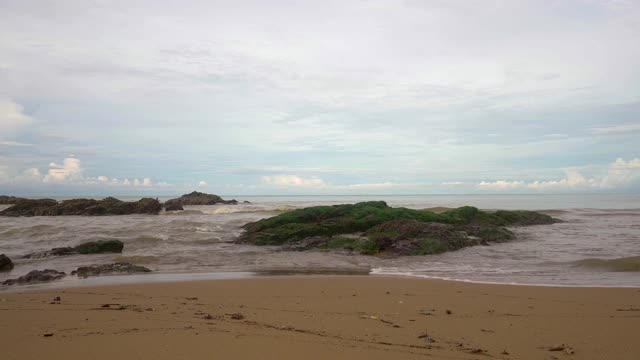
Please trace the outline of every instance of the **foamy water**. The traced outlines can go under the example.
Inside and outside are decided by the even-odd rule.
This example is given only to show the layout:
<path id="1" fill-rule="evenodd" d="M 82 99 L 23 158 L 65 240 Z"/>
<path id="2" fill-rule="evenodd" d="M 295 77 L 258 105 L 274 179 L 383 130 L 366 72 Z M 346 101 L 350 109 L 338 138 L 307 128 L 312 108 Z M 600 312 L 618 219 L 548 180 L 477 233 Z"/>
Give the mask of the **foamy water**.
<path id="1" fill-rule="evenodd" d="M 495 195 L 472 196 L 350 196 L 236 197 L 240 200 L 250 200 L 252 204 L 203 206 L 189 206 L 183 211 L 151 216 L 142 215 L 97 217 L 72 216 L 64 217 L 0 218 L 0 251 L 15 260 L 16 267 L 12 272 L 0 274 L 0 281 L 22 275 L 31 270 L 48 268 L 69 272 L 79 266 L 124 261 L 144 265 L 170 278 L 201 278 L 207 273 L 242 273 L 281 270 L 369 270 L 376 274 L 388 274 L 440 278 L 479 282 L 592 286 L 640 286 L 640 258 L 615 261 L 609 260 L 640 256 L 640 195 L 558 195 L 550 196 L 528 195 L 511 196 Z M 315 205 L 351 203 L 376 199 L 388 201 L 389 205 L 415 208 L 473 206 L 488 209 L 529 209 L 542 210 L 566 222 L 555 224 L 512 229 L 518 236 L 518 240 L 508 243 L 474 247 L 439 255 L 391 258 L 351 255 L 319 251 L 303 252 L 284 252 L 275 247 L 259 247 L 232 243 L 245 223 L 297 208 Z M 45 259 L 19 259 L 23 254 L 99 239 L 118 239 L 126 243 L 123 254 L 78 255 Z"/>

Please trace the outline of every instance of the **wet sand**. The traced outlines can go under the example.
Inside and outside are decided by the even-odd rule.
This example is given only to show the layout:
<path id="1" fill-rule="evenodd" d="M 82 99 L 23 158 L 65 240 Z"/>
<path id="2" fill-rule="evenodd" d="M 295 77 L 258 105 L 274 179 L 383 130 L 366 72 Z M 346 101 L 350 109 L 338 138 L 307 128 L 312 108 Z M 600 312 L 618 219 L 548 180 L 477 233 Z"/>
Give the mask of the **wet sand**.
<path id="1" fill-rule="evenodd" d="M 640 359 L 640 288 L 573 288 L 490 285 L 417 279 L 370 276 L 299 276 L 125 285 L 0 293 L 0 347 L 3 359 L 387 359 Z"/>

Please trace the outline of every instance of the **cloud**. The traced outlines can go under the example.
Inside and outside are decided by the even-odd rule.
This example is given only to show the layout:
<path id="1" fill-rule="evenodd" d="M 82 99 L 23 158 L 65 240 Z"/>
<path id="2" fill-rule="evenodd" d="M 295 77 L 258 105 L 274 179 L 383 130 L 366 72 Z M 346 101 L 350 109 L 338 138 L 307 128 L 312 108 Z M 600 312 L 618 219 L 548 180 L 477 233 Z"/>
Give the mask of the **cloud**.
<path id="1" fill-rule="evenodd" d="M 133 186 L 136 187 L 150 187 L 152 186 L 152 182 L 150 178 L 143 178 L 143 180 L 141 181 L 136 178 L 135 178 L 133 182 Z"/>
<path id="2" fill-rule="evenodd" d="M 479 189 L 502 190 L 511 190 L 521 188 L 527 185 L 522 181 L 516 181 L 500 180 L 495 181 L 483 181 L 478 184 Z"/>
<path id="3" fill-rule="evenodd" d="M 206 181 L 202 180 L 200 182 L 199 180 L 198 187 L 206 187 L 208 185 Z"/>
<path id="4" fill-rule="evenodd" d="M 265 176 L 261 177 L 261 182 L 270 186 L 283 187 L 310 188 L 321 188 L 326 187 L 327 184 L 321 179 L 317 178 L 302 178 L 296 175 L 275 175 L 271 176 Z"/>
<path id="5" fill-rule="evenodd" d="M 16 146 L 20 147 L 29 146 L 33 146 L 32 144 L 24 143 L 13 141 L 1 141 L 0 139 L 0 146 Z"/>
<path id="6" fill-rule="evenodd" d="M 4 1 L 0 7 L 0 153 L 8 159 L 0 177 L 9 181 L 25 168 L 37 167 L 52 183 L 76 183 L 149 189 L 160 186 L 159 180 L 197 187 L 199 179 L 209 179 L 225 190 L 240 183 L 264 189 L 287 186 L 303 192 L 309 189 L 356 191 L 399 189 L 426 181 L 447 192 L 475 189 L 480 180 L 486 180 L 481 189 L 519 189 L 521 180 L 543 189 L 578 186 L 558 169 L 603 159 L 637 158 L 640 81 L 639 18 L 639 1 L 605 1 L 565 0 L 547 4 L 537 0 L 499 1 L 499 7 L 471 1 L 352 1 L 330 0 L 291 7 L 288 1 L 254 1 L 241 6 L 202 0 L 183 7 L 174 2 L 142 0 L 122 11 L 121 6 L 106 1 L 97 12 L 92 1 L 58 1 L 55 6 L 39 6 L 27 1 Z M 65 158 L 73 152 L 87 165 L 81 180 L 71 180 L 65 169 L 49 176 L 48 160 Z M 580 171 L 585 178 L 603 181 L 603 175 Z M 52 195 L 69 192 L 50 187 Z M 13 129 L 25 129 L 7 136 L 9 125 Z M 284 173 L 298 178 L 277 178 Z M 615 184 L 620 174 L 605 183 Z M 153 177 L 145 187 L 145 175 Z"/>
<path id="7" fill-rule="evenodd" d="M 640 131 L 640 123 L 631 123 L 627 124 L 623 124 L 606 127 L 601 127 L 591 128 L 591 132 L 595 134 L 623 133 Z"/>
<path id="8" fill-rule="evenodd" d="M 464 187 L 469 185 L 470 184 L 466 182 L 456 181 L 451 181 L 447 182 L 443 182 L 440 184 L 446 187 Z"/>
<path id="9" fill-rule="evenodd" d="M 627 161 L 621 158 L 619 158 L 610 165 L 607 173 L 601 183 L 603 187 L 610 188 L 624 187 L 630 184 L 633 184 L 640 181 L 640 158 L 637 158 Z"/>
<path id="10" fill-rule="evenodd" d="M 12 180 L 17 183 L 24 184 L 37 184 L 42 182 L 43 178 L 42 174 L 40 173 L 39 169 L 35 168 L 30 168 L 25 170 L 21 173 L 14 177 Z"/>
<path id="11" fill-rule="evenodd" d="M 53 185 L 73 185 L 77 186 L 94 185 L 113 187 L 146 188 L 150 188 L 156 185 L 160 187 L 171 187 L 172 185 L 166 182 L 161 182 L 155 185 L 151 179 L 147 177 L 141 179 L 135 178 L 132 181 L 126 178 L 121 180 L 103 175 L 93 177 L 84 175 L 84 170 L 79 159 L 74 157 L 66 157 L 61 163 L 51 162 L 45 175 L 42 174 L 38 168 L 29 168 L 16 175 L 10 175 L 8 166 L 0 164 L 0 183 L 35 186 L 48 184 Z"/>
<path id="12" fill-rule="evenodd" d="M 9 99 L 0 98 L 0 134 L 5 134 L 5 133 L 19 128 L 29 124 L 33 120 L 23 112 L 23 107 L 17 103 Z M 17 143 L 13 143 L 14 145 Z"/>
<path id="13" fill-rule="evenodd" d="M 83 171 L 80 165 L 80 160 L 76 158 L 65 158 L 61 164 L 57 164 L 53 162 L 49 164 L 50 169 L 48 171 L 47 175 L 43 179 L 44 182 L 55 183 L 65 183 L 78 181 L 83 179 L 82 173 Z"/>
<path id="14" fill-rule="evenodd" d="M 593 190 L 622 189 L 638 185 L 640 185 L 640 159 L 636 158 L 626 161 L 622 158 L 618 158 L 612 163 L 608 167 L 603 176 L 586 177 L 576 169 L 567 169 L 565 177 L 557 180 L 534 181 L 510 180 L 484 181 L 477 184 L 477 188 L 484 190 L 509 191 L 510 190 L 539 190 L 543 191 L 556 190 Z"/>

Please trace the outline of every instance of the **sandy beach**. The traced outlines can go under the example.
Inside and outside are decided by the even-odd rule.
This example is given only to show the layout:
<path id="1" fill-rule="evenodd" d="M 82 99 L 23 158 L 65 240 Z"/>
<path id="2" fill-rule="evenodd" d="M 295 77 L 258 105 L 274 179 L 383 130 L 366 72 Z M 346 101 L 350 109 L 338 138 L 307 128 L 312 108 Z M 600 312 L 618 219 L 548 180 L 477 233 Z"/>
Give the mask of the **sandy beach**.
<path id="1" fill-rule="evenodd" d="M 405 278 L 370 276 L 284 276 L 244 279 L 124 285 L 0 293 L 0 342 L 4 359 L 311 359 L 484 359 L 637 359 L 640 355 L 640 344 L 637 340 L 637 330 L 640 326 L 640 290 L 636 288 L 575 288 L 492 285 Z"/>

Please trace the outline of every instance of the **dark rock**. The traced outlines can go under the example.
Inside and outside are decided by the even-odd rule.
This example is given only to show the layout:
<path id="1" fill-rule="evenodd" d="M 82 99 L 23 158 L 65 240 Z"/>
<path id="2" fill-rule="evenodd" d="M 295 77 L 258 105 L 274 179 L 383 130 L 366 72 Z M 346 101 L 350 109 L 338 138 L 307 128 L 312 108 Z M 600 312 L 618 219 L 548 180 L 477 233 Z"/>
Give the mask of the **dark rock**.
<path id="1" fill-rule="evenodd" d="M 165 211 L 175 211 L 184 210 L 183 206 L 179 203 L 177 202 L 168 202 L 164 204 Z"/>
<path id="2" fill-rule="evenodd" d="M 9 271 L 13 269 L 14 267 L 14 265 L 10 258 L 8 257 L 4 254 L 0 254 L 0 272 L 5 271 Z"/>
<path id="3" fill-rule="evenodd" d="M 245 200 L 244 202 L 243 200 L 243 204 L 251 204 L 251 202 Z"/>
<path id="4" fill-rule="evenodd" d="M 87 254 L 110 253 L 121 253 L 124 246 L 123 242 L 119 240 L 100 240 L 96 241 L 93 241 L 81 244 L 74 247 L 68 247 L 54 248 L 50 250 L 28 254 L 22 257 L 28 259 L 38 259 L 56 256 L 62 256 L 78 254 Z"/>
<path id="5" fill-rule="evenodd" d="M 15 204 L 24 200 L 26 200 L 27 199 L 13 196 L 0 195 L 0 205 Z"/>
<path id="6" fill-rule="evenodd" d="M 115 274 L 123 274 L 144 273 L 151 272 L 151 270 L 145 267 L 131 264 L 129 263 L 112 263 L 114 264 L 109 264 L 93 266 L 88 266 L 80 267 L 76 270 L 71 273 L 71 275 L 76 275 L 79 277 L 85 277 L 106 275 Z"/>
<path id="7" fill-rule="evenodd" d="M 5 285 L 21 285 L 48 282 L 60 279 L 66 276 L 66 273 L 54 270 L 48 269 L 43 270 L 34 270 L 25 275 L 20 277 L 16 279 L 8 279 L 1 284 Z"/>
<path id="8" fill-rule="evenodd" d="M 38 216 L 47 215 L 49 209 L 56 206 L 59 203 L 55 200 L 51 199 L 23 199 L 23 200 L 8 208 L 0 212 L 0 215 L 5 216 Z"/>
<path id="9" fill-rule="evenodd" d="M 228 201 L 223 199 L 219 196 L 215 195 L 198 192 L 194 191 L 194 192 L 187 194 L 183 195 L 178 198 L 168 200 L 165 204 L 165 208 L 170 207 L 177 205 L 185 206 L 186 205 L 206 205 L 225 204 L 229 204 L 234 205 L 238 203 L 236 199 L 228 200 Z"/>
<path id="10" fill-rule="evenodd" d="M 111 197 L 102 200 L 86 199 L 74 199 L 62 201 L 61 203 L 51 199 L 25 199 L 14 205 L 0 212 L 0 216 L 52 216 L 75 215 L 88 215 L 92 216 L 107 215 L 153 214 L 157 214 L 162 210 L 162 205 L 157 199 L 145 198 L 135 202 L 125 202 Z"/>
<path id="11" fill-rule="evenodd" d="M 242 320 L 246 317 L 240 313 L 233 313 L 231 314 L 227 314 L 231 319 L 236 320 Z"/>
<path id="12" fill-rule="evenodd" d="M 32 253 L 25 255 L 21 258 L 28 259 L 39 259 L 46 258 L 54 256 L 61 256 L 77 254 L 72 247 L 62 247 L 60 248 L 54 248 L 50 250 Z"/>

